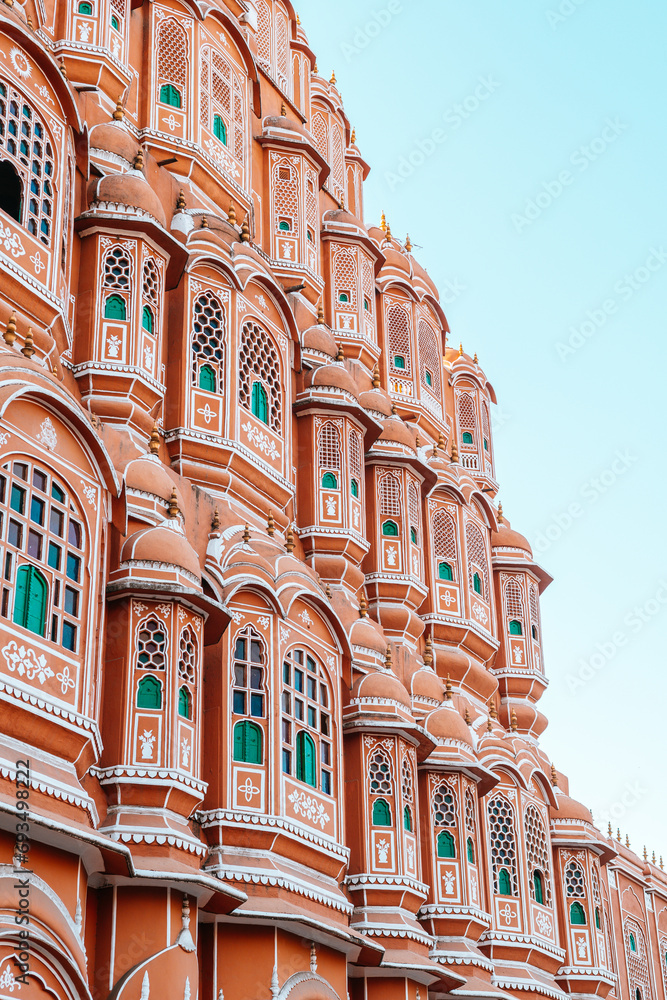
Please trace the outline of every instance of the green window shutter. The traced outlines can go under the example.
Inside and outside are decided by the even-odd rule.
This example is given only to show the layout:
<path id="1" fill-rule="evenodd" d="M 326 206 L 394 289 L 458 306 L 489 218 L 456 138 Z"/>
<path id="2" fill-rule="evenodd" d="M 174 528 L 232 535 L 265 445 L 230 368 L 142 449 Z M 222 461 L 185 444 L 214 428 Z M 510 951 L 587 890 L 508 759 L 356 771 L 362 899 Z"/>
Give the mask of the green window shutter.
<path id="1" fill-rule="evenodd" d="M 315 745 L 309 734 L 302 730 L 297 734 L 296 749 L 296 773 L 297 779 L 313 787 L 317 787 L 316 764 L 316 754 Z"/>
<path id="2" fill-rule="evenodd" d="M 78 4 L 78 13 L 85 15 L 92 15 L 93 11 L 92 4 L 84 1 Z"/>
<path id="3" fill-rule="evenodd" d="M 187 719 L 191 719 L 191 696 L 186 686 L 182 686 L 179 691 L 178 704 L 178 715 Z"/>
<path id="4" fill-rule="evenodd" d="M 636 952 L 637 948 L 636 947 L 636 941 L 633 933 L 631 932 L 629 936 L 629 939 L 630 949 L 632 952 Z"/>
<path id="5" fill-rule="evenodd" d="M 393 361 L 394 368 L 404 370 L 406 366 L 405 363 L 405 359 L 402 355 L 395 355 Z"/>
<path id="6" fill-rule="evenodd" d="M 118 18 L 114 15 L 112 15 L 111 18 L 111 25 L 114 30 L 119 31 L 120 31 L 120 23 Z"/>
<path id="7" fill-rule="evenodd" d="M 154 676 L 146 676 L 140 680 L 137 691 L 137 707 L 148 709 L 160 709 L 162 706 L 162 690 L 160 682 Z"/>
<path id="8" fill-rule="evenodd" d="M 338 297 L 340 302 L 343 303 L 349 303 L 349 294 L 346 292 L 340 292 Z"/>
<path id="9" fill-rule="evenodd" d="M 409 832 L 412 832 L 412 822 L 411 813 L 409 807 L 406 805 L 404 808 L 404 829 Z"/>
<path id="10" fill-rule="evenodd" d="M 473 436 L 471 432 L 465 431 L 462 435 L 462 442 L 465 444 L 473 444 Z"/>
<path id="11" fill-rule="evenodd" d="M 213 128 L 214 135 L 225 145 L 227 144 L 227 136 L 226 127 L 221 116 L 216 114 L 214 115 Z"/>
<path id="12" fill-rule="evenodd" d="M 104 318 L 120 320 L 126 320 L 127 316 L 126 305 L 125 301 L 120 295 L 112 294 L 106 298 L 104 309 Z"/>
<path id="13" fill-rule="evenodd" d="M 148 306 L 144 306 L 142 312 L 142 328 L 148 332 L 153 333 L 153 316 L 151 311 Z"/>
<path id="14" fill-rule="evenodd" d="M 475 863 L 474 848 L 473 839 L 469 837 L 467 840 L 467 858 L 469 863 Z"/>
<path id="15" fill-rule="evenodd" d="M 216 375 L 214 370 L 209 364 L 203 364 L 199 370 L 198 383 L 200 388 L 207 391 L 216 392 Z"/>
<path id="16" fill-rule="evenodd" d="M 244 760 L 249 763 L 262 764 L 262 731 L 260 727 L 254 723 L 248 722 L 245 725 L 245 753 Z"/>
<path id="17" fill-rule="evenodd" d="M 372 824 L 375 826 L 392 826 L 391 810 L 389 805 L 385 799 L 376 799 L 373 804 L 372 813 Z"/>
<path id="18" fill-rule="evenodd" d="M 440 579 L 449 581 L 453 580 L 453 573 L 452 568 L 450 564 L 446 562 L 440 562 L 438 568 L 438 574 Z"/>
<path id="19" fill-rule="evenodd" d="M 520 621 L 516 620 L 511 620 L 509 623 L 509 634 L 511 635 L 522 636 L 522 626 Z"/>
<path id="20" fill-rule="evenodd" d="M 510 874 L 506 868 L 501 868 L 498 874 L 498 890 L 500 895 L 512 895 Z"/>
<path id="21" fill-rule="evenodd" d="M 159 101 L 163 103 L 177 108 L 181 108 L 181 95 L 179 90 L 171 84 L 165 84 L 160 89 Z"/>
<path id="22" fill-rule="evenodd" d="M 396 523 L 390 520 L 383 522 L 382 529 L 382 534 L 386 536 L 398 536 L 398 527 Z"/>
<path id="23" fill-rule="evenodd" d="M 570 907 L 570 923 L 574 925 L 586 925 L 586 919 L 585 912 L 581 904 L 577 902 L 573 902 Z M 632 938 L 631 940 L 631 949 L 636 951 L 636 947 L 632 948 Z"/>
<path id="24" fill-rule="evenodd" d="M 244 761 L 244 731 L 245 723 L 241 722 L 234 727 L 233 748 L 233 759 L 236 761 Z"/>
<path id="25" fill-rule="evenodd" d="M 351 495 L 357 499 L 359 495 L 359 487 L 358 483 L 356 479 L 352 478 L 350 483 Z"/>
<path id="26" fill-rule="evenodd" d="M 425 370 L 425 379 L 427 386 L 432 387 L 433 382 L 433 378 L 431 373 L 429 370 Z"/>
<path id="27" fill-rule="evenodd" d="M 328 472 L 323 475 L 321 484 L 323 488 L 328 489 L 336 489 L 338 485 L 336 476 L 332 473 Z"/>
<path id="28" fill-rule="evenodd" d="M 475 573 L 473 577 L 473 586 L 475 592 L 481 595 L 482 591 L 482 587 L 481 578 L 479 574 Z"/>
<path id="29" fill-rule="evenodd" d="M 600 930 L 601 926 L 600 911 L 598 907 L 596 907 L 595 910 L 595 924 L 597 929 Z"/>
<path id="30" fill-rule="evenodd" d="M 269 421 L 268 416 L 268 401 L 266 391 L 260 382 L 255 381 L 252 386 L 251 399 L 251 413 L 267 425 Z"/>
<path id="31" fill-rule="evenodd" d="M 417 544 L 417 533 L 415 528 L 411 526 L 410 531 L 410 537 L 411 541 L 413 544 Z"/>
<path id="32" fill-rule="evenodd" d="M 544 903 L 543 878 L 542 873 L 536 869 L 533 874 L 533 881 L 535 897 L 536 902 L 543 905 Z"/>
<path id="33" fill-rule="evenodd" d="M 42 637 L 45 633 L 45 625 L 48 588 L 46 580 L 37 568 L 30 566 L 23 566 L 17 571 L 13 619 L 16 623 Z"/>
<path id="34" fill-rule="evenodd" d="M 447 831 L 441 831 L 437 838 L 437 856 L 440 858 L 455 858 L 456 854 L 455 849 L 455 842 L 452 834 Z"/>

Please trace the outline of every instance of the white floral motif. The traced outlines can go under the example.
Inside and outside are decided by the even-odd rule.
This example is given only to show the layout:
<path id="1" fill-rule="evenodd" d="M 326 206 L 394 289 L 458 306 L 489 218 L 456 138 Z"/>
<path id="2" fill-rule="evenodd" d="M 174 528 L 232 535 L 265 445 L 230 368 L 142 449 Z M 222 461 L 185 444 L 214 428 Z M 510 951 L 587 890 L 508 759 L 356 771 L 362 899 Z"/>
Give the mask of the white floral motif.
<path id="1" fill-rule="evenodd" d="M 36 253 L 29 258 L 32 263 L 33 263 L 35 271 L 38 276 L 40 275 L 42 270 L 46 269 L 46 265 L 41 259 L 40 251 L 37 249 Z"/>
<path id="2" fill-rule="evenodd" d="M 169 118 L 165 119 L 165 123 L 169 128 L 172 133 L 179 123 L 175 118 L 173 112 L 169 115 Z"/>
<path id="3" fill-rule="evenodd" d="M 46 86 L 39 86 L 35 83 L 35 88 L 42 98 L 52 104 L 55 104 Z"/>
<path id="4" fill-rule="evenodd" d="M 475 602 L 472 608 L 472 612 L 475 618 L 485 624 L 488 620 L 488 616 L 484 608 L 477 602 Z"/>
<path id="5" fill-rule="evenodd" d="M 182 766 L 188 769 L 191 750 L 190 743 L 189 739 L 185 738 L 181 742 L 181 752 Z"/>
<path id="6" fill-rule="evenodd" d="M 321 825 L 322 829 L 324 829 L 330 818 L 323 805 L 313 797 L 304 792 L 294 790 L 288 797 L 297 816 L 301 816 Z"/>
<path id="7" fill-rule="evenodd" d="M 271 459 L 280 458 L 280 452 L 273 441 L 265 434 L 260 431 L 252 424 L 248 422 L 241 427 L 246 433 L 250 443 L 256 446 L 262 453 L 267 454 Z"/>
<path id="8" fill-rule="evenodd" d="M 92 25 L 88 22 L 80 22 L 79 27 L 80 41 L 86 43 L 89 39 Z"/>
<path id="9" fill-rule="evenodd" d="M 476 872 L 472 872 L 470 879 L 472 902 L 476 903 L 478 899 L 478 881 Z"/>
<path id="10" fill-rule="evenodd" d="M 579 937 L 577 941 L 577 954 L 578 958 L 584 959 L 588 959 L 588 948 L 586 940 L 582 937 Z"/>
<path id="11" fill-rule="evenodd" d="M 552 937 L 553 930 L 551 918 L 546 914 L 542 912 L 538 912 L 536 919 L 536 924 L 540 933 L 545 936 Z"/>
<path id="12" fill-rule="evenodd" d="M 522 665 L 523 663 L 523 650 L 518 646 L 513 647 L 513 662 Z"/>
<path id="13" fill-rule="evenodd" d="M 171 609 L 170 605 L 165 603 L 161 603 L 156 606 L 156 610 L 162 615 L 166 618 L 168 617 Z"/>
<path id="14" fill-rule="evenodd" d="M 335 667 L 336 663 L 335 657 L 331 655 L 327 655 L 326 659 L 327 665 L 332 669 L 336 668 Z"/>
<path id="15" fill-rule="evenodd" d="M 290 635 L 289 629 L 288 629 L 282 625 L 279 626 L 280 635 L 280 639 L 282 643 L 287 643 L 289 639 Z"/>
<path id="16" fill-rule="evenodd" d="M 30 646 L 26 649 L 25 645 L 18 646 L 13 639 L 2 650 L 2 654 L 5 658 L 9 671 L 18 673 L 22 678 L 25 674 L 27 680 L 31 681 L 37 677 L 40 684 L 44 684 L 45 680 L 55 675 L 47 663 L 46 658 L 43 654 L 37 654 Z"/>
<path id="17" fill-rule="evenodd" d="M 414 870 L 414 863 L 415 859 L 414 852 L 414 847 L 412 843 L 408 843 L 407 848 L 407 865 L 409 870 Z"/>
<path id="18" fill-rule="evenodd" d="M 183 608 L 179 606 L 178 611 L 178 619 L 179 623 L 183 622 L 184 621 L 186 617 L 186 613 Z"/>
<path id="19" fill-rule="evenodd" d="M 267 306 L 266 300 L 262 294 L 261 294 L 257 297 L 257 301 L 261 308 L 266 308 Z"/>
<path id="20" fill-rule="evenodd" d="M 40 426 L 40 430 L 35 439 L 45 446 L 48 450 L 53 451 L 57 446 L 58 441 L 54 426 L 50 418 L 47 416 Z"/>
<path id="21" fill-rule="evenodd" d="M 5 250 L 11 252 L 12 257 L 16 258 L 25 254 L 25 250 L 17 234 L 13 233 L 9 227 L 5 228 L 0 222 L 0 241 L 4 246 Z"/>
<path id="22" fill-rule="evenodd" d="M 134 610 L 137 614 L 142 615 L 147 609 L 146 605 L 140 602 L 134 602 L 133 606 Z"/>
<path id="23" fill-rule="evenodd" d="M 355 528 L 359 528 L 360 518 L 360 514 L 359 509 L 355 507 L 353 515 L 354 524 Z"/>
<path id="24" fill-rule="evenodd" d="M 91 485 L 87 484 L 81 479 L 82 491 L 86 499 L 91 506 L 96 510 L 96 505 L 97 491 L 95 487 Z"/>
<path id="25" fill-rule="evenodd" d="M 192 622 L 196 632 L 199 633 L 201 626 L 201 619 L 199 618 L 195 618 Z"/>
<path id="26" fill-rule="evenodd" d="M 197 412 L 202 415 L 207 426 L 211 421 L 217 415 L 215 411 L 211 409 L 208 402 L 206 402 L 205 407 L 198 409 Z"/>
<path id="27" fill-rule="evenodd" d="M 255 795 L 259 793 L 261 790 L 254 785 L 250 776 L 248 776 L 244 784 L 238 787 L 238 791 L 243 794 L 246 802 L 249 803 Z"/>
<path id="28" fill-rule="evenodd" d="M 514 909 L 507 903 L 504 908 L 498 911 L 500 917 L 503 917 L 507 925 L 510 925 L 516 917 L 516 913 Z"/>
<path id="29" fill-rule="evenodd" d="M 307 610 L 304 610 L 299 616 L 304 623 L 310 628 L 313 623 L 313 621 L 309 614 Z"/>
<path id="30" fill-rule="evenodd" d="M 237 308 L 239 312 L 245 313 L 248 307 L 246 303 L 243 299 L 239 299 L 237 303 Z"/>
<path id="31" fill-rule="evenodd" d="M 153 367 L 153 359 L 154 357 L 152 349 L 149 347 L 144 347 L 144 366 L 147 370 L 152 371 Z"/>
<path id="32" fill-rule="evenodd" d="M 388 862 L 389 850 L 389 844 L 387 840 L 383 838 L 382 840 L 377 841 L 376 846 L 378 857 L 379 863 L 384 864 Z"/>
<path id="33" fill-rule="evenodd" d="M 13 993 L 15 988 L 21 989 L 21 983 L 17 982 L 8 963 L 0 976 L 0 989 L 8 991 Z"/>
<path id="34" fill-rule="evenodd" d="M 441 599 L 448 609 L 451 605 L 456 603 L 456 599 L 454 595 L 448 590 L 446 590 Z"/>
<path id="35" fill-rule="evenodd" d="M 243 619 L 243 615 L 239 612 L 237 611 L 233 611 L 235 612 L 231 612 L 231 617 L 233 621 L 237 624 L 240 624 Z"/>
<path id="36" fill-rule="evenodd" d="M 394 546 L 388 546 L 386 552 L 387 550 L 387 562 L 388 566 L 392 567 L 396 566 L 397 560 L 397 548 Z"/>
<path id="37" fill-rule="evenodd" d="M 24 52 L 14 46 L 10 51 L 10 59 L 15 70 L 18 76 L 25 80 L 27 80 L 31 75 L 32 69 L 28 60 Z"/>
<path id="38" fill-rule="evenodd" d="M 455 893 L 454 887 L 455 881 L 455 876 L 451 871 L 443 872 L 443 879 L 445 895 L 454 895 Z"/>
<path id="39" fill-rule="evenodd" d="M 145 730 L 139 737 L 141 744 L 141 753 L 142 759 L 151 759 L 153 756 L 153 745 L 155 742 L 156 738 L 152 730 Z"/>
<path id="40" fill-rule="evenodd" d="M 327 495 L 325 498 L 326 512 L 328 516 L 332 517 L 336 515 L 337 507 L 336 497 L 332 495 Z"/>
<path id="41" fill-rule="evenodd" d="M 0 445 L 5 445 L 11 436 L 7 433 L 1 432 L 0 435 Z"/>
<path id="42" fill-rule="evenodd" d="M 106 343 L 107 356 L 115 358 L 119 356 L 121 341 L 119 337 L 115 335 L 107 336 Z"/>
<path id="43" fill-rule="evenodd" d="M 120 48 L 120 43 L 117 38 L 113 38 L 112 45 L 112 52 L 113 56 L 117 59 L 119 58 Z"/>
<path id="44" fill-rule="evenodd" d="M 69 665 L 64 665 L 62 672 L 56 675 L 56 679 L 60 682 L 63 695 L 67 695 L 69 688 L 74 688 L 75 684 L 74 680 L 70 676 L 70 670 Z"/>
<path id="45" fill-rule="evenodd" d="M 270 623 L 269 617 L 265 616 L 259 616 L 257 620 L 262 629 L 266 631 Z"/>

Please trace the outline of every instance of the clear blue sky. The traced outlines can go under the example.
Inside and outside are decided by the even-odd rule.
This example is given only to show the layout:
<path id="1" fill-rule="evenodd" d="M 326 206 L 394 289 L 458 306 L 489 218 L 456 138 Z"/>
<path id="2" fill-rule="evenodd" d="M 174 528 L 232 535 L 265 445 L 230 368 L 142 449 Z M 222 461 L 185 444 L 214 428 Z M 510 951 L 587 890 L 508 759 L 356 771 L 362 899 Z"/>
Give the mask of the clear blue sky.
<path id="1" fill-rule="evenodd" d="M 541 600 L 547 669 L 551 684 L 540 705 L 551 720 L 542 744 L 570 779 L 570 792 L 591 808 L 600 826 L 610 818 L 641 852 L 643 844 L 667 858 L 667 800 L 662 783 L 667 707 L 665 640 L 667 616 L 667 547 L 664 523 L 665 323 L 667 300 L 667 212 L 664 193 L 667 146 L 665 123 L 667 8 L 662 0 L 511 0 L 374 0 L 299 0 L 298 9 L 323 76 L 334 70 L 363 155 L 373 167 L 365 188 L 366 222 L 378 222 L 383 209 L 395 236 L 410 234 L 417 256 L 439 285 L 455 343 L 477 353 L 498 395 L 495 441 L 501 500 L 513 526 L 527 535 L 546 569 L 556 578 Z"/>

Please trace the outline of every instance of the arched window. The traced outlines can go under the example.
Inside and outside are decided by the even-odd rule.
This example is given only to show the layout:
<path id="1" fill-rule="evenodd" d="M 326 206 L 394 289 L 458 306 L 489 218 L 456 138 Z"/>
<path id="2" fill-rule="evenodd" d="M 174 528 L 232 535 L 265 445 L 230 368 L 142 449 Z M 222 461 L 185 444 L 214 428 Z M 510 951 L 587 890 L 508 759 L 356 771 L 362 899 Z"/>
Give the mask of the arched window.
<path id="1" fill-rule="evenodd" d="M 352 497 L 359 498 L 359 485 L 358 481 L 353 477 L 350 482 L 350 489 Z"/>
<path id="2" fill-rule="evenodd" d="M 247 626 L 237 637 L 234 645 L 232 709 L 234 715 L 249 716 L 256 718 L 265 718 L 265 696 L 266 656 L 263 642 L 251 626 Z"/>
<path id="3" fill-rule="evenodd" d="M 457 825 L 457 805 L 454 791 L 448 784 L 442 784 L 434 791 L 432 799 L 432 809 L 433 821 L 436 831 L 440 828 L 448 828 L 438 833 L 436 839 L 437 853 L 439 857 L 456 858 L 456 840 L 450 830 L 456 831 Z"/>
<path id="4" fill-rule="evenodd" d="M 597 930 L 601 930 L 601 925 L 600 908 L 596 906 L 595 909 L 595 925 Z"/>
<path id="5" fill-rule="evenodd" d="M 466 842 L 467 846 L 467 858 L 469 863 L 475 863 L 475 855 L 474 844 L 472 838 L 468 837 Z"/>
<path id="6" fill-rule="evenodd" d="M 338 301 L 345 304 L 349 303 L 350 299 L 349 292 L 342 291 L 338 295 Z"/>
<path id="7" fill-rule="evenodd" d="M 495 890 L 497 894 L 518 896 L 518 885 L 516 843 L 514 812 L 512 805 L 504 796 L 499 795 L 489 801 L 487 809 L 488 814 L 489 836 L 491 848 L 491 861 Z"/>
<path id="8" fill-rule="evenodd" d="M 162 686 L 159 680 L 152 675 L 148 675 L 141 678 L 138 685 L 136 703 L 138 708 L 149 709 L 162 709 Z"/>
<path id="9" fill-rule="evenodd" d="M 213 132 L 216 138 L 220 140 L 225 145 L 227 145 L 227 132 L 225 124 L 221 116 L 216 113 L 213 120 Z"/>
<path id="10" fill-rule="evenodd" d="M 137 666 L 144 669 L 164 671 L 166 667 L 167 636 L 164 625 L 154 617 L 150 617 L 141 623 L 137 638 Z"/>
<path id="11" fill-rule="evenodd" d="M 92 15 L 93 11 L 92 3 L 86 2 L 86 0 L 82 0 L 78 5 L 78 13 L 85 15 Z"/>
<path id="12" fill-rule="evenodd" d="M 160 102 L 176 108 L 186 107 L 185 92 L 187 77 L 187 37 L 183 27 L 173 18 L 167 17 L 160 20 L 157 35 L 157 83 Z"/>
<path id="13" fill-rule="evenodd" d="M 380 477 L 378 488 L 380 516 L 400 517 L 402 513 L 402 492 L 400 479 L 391 472 Z"/>
<path id="14" fill-rule="evenodd" d="M 21 179 L 15 167 L 7 160 L 2 160 L 0 164 L 0 210 L 4 211 L 12 218 L 21 224 L 22 218 L 22 210 L 23 196 Z"/>
<path id="15" fill-rule="evenodd" d="M 465 531 L 469 578 L 469 583 L 472 590 L 488 602 L 489 598 L 488 583 L 488 570 L 487 551 L 481 531 L 476 524 L 469 520 L 465 524 Z"/>
<path id="16" fill-rule="evenodd" d="M 437 837 L 437 856 L 440 858 L 456 858 L 456 853 L 454 838 L 450 832 L 445 830 L 440 832 Z"/>
<path id="17" fill-rule="evenodd" d="M 404 355 L 397 355 L 399 354 L 393 356 L 393 367 L 399 370 L 404 370 L 406 367 L 406 360 Z"/>
<path id="18" fill-rule="evenodd" d="M 391 809 L 389 804 L 385 799 L 379 798 L 374 801 L 372 809 L 372 824 L 376 826 L 391 826 L 392 822 Z"/>
<path id="19" fill-rule="evenodd" d="M 58 480 L 42 467 L 25 461 L 7 461 L 0 470 L 0 517 L 5 539 L 2 574 L 0 613 L 5 619 L 11 618 L 19 625 L 73 652 L 79 648 L 79 632 L 83 613 L 83 564 L 84 537 L 83 526 L 72 498 Z"/>
<path id="20" fill-rule="evenodd" d="M 532 879 L 530 886 L 531 895 L 535 901 L 551 907 L 550 851 L 544 822 L 537 807 L 531 803 L 526 808 L 524 814 L 524 828 L 526 847 L 528 871 Z"/>
<path id="21" fill-rule="evenodd" d="M 121 28 L 120 27 L 120 22 L 118 18 L 115 14 L 111 14 L 111 26 L 115 31 L 120 32 Z"/>
<path id="22" fill-rule="evenodd" d="M 274 164 L 272 173 L 273 185 L 273 198 L 274 226 L 277 233 L 288 231 L 297 237 L 300 231 L 301 201 L 301 187 L 298 169 L 286 158 L 280 158 Z M 286 222 L 286 228 L 281 224 Z"/>
<path id="23" fill-rule="evenodd" d="M 105 301 L 104 312 L 104 318 L 108 319 L 125 321 L 127 317 L 125 300 L 120 295 L 112 294 L 107 297 Z"/>
<path id="24" fill-rule="evenodd" d="M 324 489 L 338 489 L 338 473 L 342 466 L 341 432 L 337 423 L 328 419 L 320 425 L 317 437 L 317 463 L 322 477 L 321 484 Z"/>
<path id="25" fill-rule="evenodd" d="M 471 395 L 467 393 L 462 393 L 459 397 L 457 403 L 457 411 L 458 421 L 462 444 L 470 446 L 474 444 L 474 435 L 477 427 L 476 420 L 476 408 L 475 401 Z"/>
<path id="26" fill-rule="evenodd" d="M 193 318 L 192 351 L 193 356 L 192 379 L 193 384 L 212 392 L 222 390 L 222 378 L 224 370 L 224 340 L 226 327 L 224 307 L 216 296 L 210 291 L 205 291 L 198 295 L 193 305 Z M 202 377 L 202 370 L 205 366 L 209 372 Z"/>
<path id="27" fill-rule="evenodd" d="M 188 687 L 184 685 L 179 689 L 178 704 L 178 715 L 186 719 L 191 719 L 192 715 L 192 700 Z"/>
<path id="28" fill-rule="evenodd" d="M 438 343 L 438 337 L 429 324 L 422 320 L 418 324 L 419 353 L 421 384 L 428 389 L 429 393 L 425 397 L 427 401 L 433 396 L 441 405 L 441 379 L 440 372 L 442 364 L 442 350 Z"/>
<path id="29" fill-rule="evenodd" d="M 570 923 L 574 925 L 586 925 L 586 918 L 584 909 L 579 902 L 573 902 L 570 907 Z"/>
<path id="30" fill-rule="evenodd" d="M 56 171 L 52 144 L 44 123 L 19 92 L 10 87 L 8 80 L 0 79 L 0 207 L 47 246 L 51 246 L 54 190 Z"/>
<path id="31" fill-rule="evenodd" d="M 637 951 L 636 940 L 634 935 L 631 931 L 629 935 L 629 941 L 630 949 L 633 953 Z"/>
<path id="32" fill-rule="evenodd" d="M 246 720 L 237 723 L 234 728 L 233 749 L 233 760 L 247 763 L 262 764 L 263 733 L 261 728 L 256 724 Z"/>
<path id="33" fill-rule="evenodd" d="M 476 593 L 481 595 L 483 591 L 482 590 L 482 580 L 480 574 L 476 571 L 473 576 L 473 588 Z"/>
<path id="34" fill-rule="evenodd" d="M 522 626 L 520 621 L 516 620 L 511 620 L 509 623 L 509 635 L 522 636 Z"/>
<path id="35" fill-rule="evenodd" d="M 473 437 L 472 432 L 464 431 L 462 435 L 462 443 L 472 445 L 473 443 Z"/>
<path id="36" fill-rule="evenodd" d="M 586 896 L 584 874 L 582 868 L 573 860 L 567 863 L 565 870 L 565 874 L 566 892 L 568 897 L 582 898 Z"/>
<path id="37" fill-rule="evenodd" d="M 390 363 L 390 370 L 402 375 L 411 375 L 412 371 L 411 359 L 412 353 L 410 315 L 408 309 L 395 305 L 390 307 L 387 313 L 387 327 Z"/>
<path id="38" fill-rule="evenodd" d="M 333 704 L 329 685 L 323 669 L 309 653 L 302 649 L 294 649 L 287 654 L 283 662 L 283 680 L 281 700 L 282 714 L 282 768 L 284 773 L 292 775 L 329 795 L 333 789 Z"/>
<path id="39" fill-rule="evenodd" d="M 337 489 L 338 485 L 338 482 L 335 475 L 329 472 L 330 473 L 325 473 L 322 477 L 321 484 L 324 489 Z"/>
<path id="40" fill-rule="evenodd" d="M 151 309 L 147 306 L 144 306 L 142 310 L 142 328 L 148 332 L 152 334 L 154 329 L 153 316 Z"/>
<path id="41" fill-rule="evenodd" d="M 403 816 L 404 822 L 404 829 L 409 832 L 412 832 L 412 818 L 410 808 L 406 805 L 404 808 Z"/>
<path id="42" fill-rule="evenodd" d="M 296 775 L 297 779 L 315 788 L 318 786 L 317 775 L 317 758 L 315 744 L 310 734 L 303 730 L 297 732 L 296 743 Z"/>
<path id="43" fill-rule="evenodd" d="M 533 870 L 533 893 L 535 901 L 540 904 L 544 905 L 544 884 L 542 872 L 537 869 Z"/>
<path id="44" fill-rule="evenodd" d="M 257 381 L 252 383 L 251 404 L 251 413 L 265 424 L 269 424 L 268 403 L 268 399 L 266 391 L 261 382 Z"/>
<path id="45" fill-rule="evenodd" d="M 388 520 L 383 522 L 382 527 L 382 534 L 386 536 L 398 536 L 399 533 L 397 524 L 394 521 Z"/>
<path id="46" fill-rule="evenodd" d="M 417 544 L 418 540 L 417 532 L 415 528 L 411 526 L 410 531 L 410 539 L 413 544 Z"/>
<path id="47" fill-rule="evenodd" d="M 452 566 L 448 563 L 443 561 L 438 564 L 438 573 L 439 579 L 450 581 L 454 580 L 453 579 L 453 573 Z"/>
<path id="48" fill-rule="evenodd" d="M 23 565 L 18 569 L 16 577 L 13 622 L 41 636 L 45 635 L 45 627 L 48 589 L 46 580 L 42 573 L 34 566 Z"/>
<path id="49" fill-rule="evenodd" d="M 257 325 L 249 322 L 243 325 L 239 355 L 239 402 L 248 410 L 255 413 L 255 385 L 259 385 L 264 393 L 267 417 L 263 420 L 276 434 L 281 432 L 282 396 L 280 380 L 280 367 L 276 351 L 268 335 Z M 257 397 L 258 408 L 262 405 Z"/>
<path id="50" fill-rule="evenodd" d="M 337 302 L 342 305 L 348 305 L 356 312 L 358 299 L 358 258 L 357 251 L 354 247 L 335 245 L 332 254 L 332 264 L 334 295 Z"/>
<path id="51" fill-rule="evenodd" d="M 370 790 L 371 794 L 378 794 L 393 795 L 393 785 L 391 761 L 382 750 L 378 748 L 374 752 L 369 761 L 369 768 Z"/>
<path id="52" fill-rule="evenodd" d="M 476 832 L 477 826 L 477 818 L 476 820 L 477 808 L 476 796 L 470 787 L 466 790 L 465 799 L 465 821 L 466 829 L 469 835 L 467 842 L 468 861 L 474 864 L 476 850 L 477 836 Z"/>

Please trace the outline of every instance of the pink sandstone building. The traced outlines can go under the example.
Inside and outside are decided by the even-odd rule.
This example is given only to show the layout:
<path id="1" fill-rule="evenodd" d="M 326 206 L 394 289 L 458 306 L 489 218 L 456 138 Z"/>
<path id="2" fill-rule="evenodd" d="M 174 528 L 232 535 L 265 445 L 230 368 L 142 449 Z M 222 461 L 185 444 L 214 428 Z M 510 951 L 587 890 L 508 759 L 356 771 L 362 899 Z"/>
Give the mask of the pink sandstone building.
<path id="1" fill-rule="evenodd" d="M 335 83 L 320 76 L 306 36 L 289 0 L 5 0 L 0 6 L 0 837 L 0 1000 L 415 1000 L 585 997 L 663 1000 L 667 975 L 667 879 L 660 868 L 597 828 L 539 742 L 547 722 L 537 705 L 546 685 L 539 603 L 550 578 L 499 508 L 491 419 L 494 391 L 477 359 L 447 344 L 448 326 L 433 280 L 386 224 L 364 224 L 363 184 L 368 172 Z"/>

